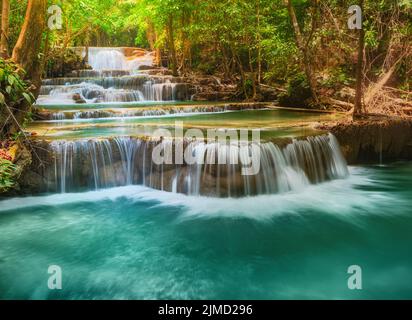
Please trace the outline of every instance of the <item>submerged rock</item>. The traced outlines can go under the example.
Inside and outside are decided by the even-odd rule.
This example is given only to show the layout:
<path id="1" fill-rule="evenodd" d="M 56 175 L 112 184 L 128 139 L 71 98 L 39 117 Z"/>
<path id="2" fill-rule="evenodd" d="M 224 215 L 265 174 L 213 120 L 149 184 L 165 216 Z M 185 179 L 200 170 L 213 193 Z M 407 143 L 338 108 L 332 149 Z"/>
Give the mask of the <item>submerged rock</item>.
<path id="1" fill-rule="evenodd" d="M 74 94 L 72 97 L 75 103 L 79 104 L 83 104 L 87 103 L 85 99 L 84 100 L 80 94 Z"/>

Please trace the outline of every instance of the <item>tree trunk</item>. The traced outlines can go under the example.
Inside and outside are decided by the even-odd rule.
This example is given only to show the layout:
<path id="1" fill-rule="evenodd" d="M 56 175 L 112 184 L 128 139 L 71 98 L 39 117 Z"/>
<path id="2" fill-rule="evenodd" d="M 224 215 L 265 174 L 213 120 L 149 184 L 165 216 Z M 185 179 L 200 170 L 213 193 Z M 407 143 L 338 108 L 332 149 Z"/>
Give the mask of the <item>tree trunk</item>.
<path id="1" fill-rule="evenodd" d="M 42 41 L 42 34 L 45 28 L 46 10 L 46 0 L 29 0 L 28 2 L 25 19 L 18 39 L 13 51 L 12 57 L 15 63 L 17 63 L 26 73 L 25 78 L 31 80 L 36 87 L 34 94 L 38 94 L 40 86 L 42 70 L 41 69 L 41 60 L 39 57 Z"/>
<path id="2" fill-rule="evenodd" d="M 259 85 L 261 84 L 262 70 L 262 42 L 261 27 L 260 4 L 260 0 L 257 0 L 257 46 L 258 54 L 257 61 L 258 67 L 257 84 Z"/>
<path id="3" fill-rule="evenodd" d="M 31 90 L 34 96 L 37 97 L 40 91 L 43 62 L 39 54 L 41 49 L 42 39 L 42 34 L 45 28 L 46 10 L 46 0 L 29 0 L 28 3 L 24 22 L 18 39 L 13 51 L 12 59 L 21 69 L 25 71 L 23 78 L 30 81 L 33 86 Z M 18 107 L 14 113 L 15 124 L 8 130 L 11 134 L 19 131 L 20 127 L 31 108 L 31 104 L 24 100 Z"/>
<path id="4" fill-rule="evenodd" d="M 162 56 L 162 52 L 160 48 L 158 47 L 157 46 L 155 53 L 155 66 L 162 67 L 163 67 Z"/>
<path id="5" fill-rule="evenodd" d="M 239 70 L 241 77 L 241 82 L 242 90 L 244 94 L 246 100 L 250 99 L 249 98 L 249 97 L 246 86 L 246 75 L 240 59 L 233 46 L 234 45 L 230 45 L 230 47 L 235 64 L 237 64 L 239 68 Z"/>
<path id="6" fill-rule="evenodd" d="M 301 32 L 296 15 L 294 8 L 292 4 L 292 0 L 287 0 L 287 6 L 289 14 L 291 20 L 295 35 L 296 43 L 298 48 L 301 52 L 303 57 L 303 61 L 305 73 L 309 84 L 313 99 L 316 103 L 320 103 L 317 94 L 317 87 L 316 80 L 314 76 L 309 57 L 309 53 Z"/>
<path id="7" fill-rule="evenodd" d="M 363 114 L 363 81 L 364 77 L 363 76 L 364 54 L 365 38 L 365 34 L 364 30 L 362 25 L 362 27 L 359 31 L 358 50 L 358 58 L 356 72 L 356 91 L 354 109 L 353 118 L 355 119 Z M 362 10 L 363 15 L 363 0 L 360 0 L 360 6 Z"/>
<path id="8" fill-rule="evenodd" d="M 167 27 L 168 40 L 169 48 L 171 59 L 171 64 L 173 75 L 174 76 L 178 76 L 177 66 L 178 66 L 176 51 L 174 40 L 173 20 L 173 16 L 169 15 Z"/>
<path id="9" fill-rule="evenodd" d="M 155 49 L 156 38 L 155 29 L 153 23 L 150 19 L 147 19 L 147 24 L 148 26 L 146 31 L 146 35 L 149 45 L 151 51 L 154 51 Z"/>
<path id="10" fill-rule="evenodd" d="M 1 31 L 0 52 L 0 57 L 6 59 L 9 57 L 8 46 L 9 20 L 10 6 L 10 4 L 9 0 L 3 0 L 2 3 L 2 12 L 1 27 Z"/>
<path id="11" fill-rule="evenodd" d="M 47 76 L 46 72 L 45 72 L 47 68 L 47 62 L 49 57 L 50 43 L 50 30 L 47 30 L 45 41 L 44 49 L 43 54 L 42 60 L 41 71 L 43 72 L 43 76 Z"/>
<path id="12" fill-rule="evenodd" d="M 249 63 L 250 75 L 249 73 L 248 78 L 251 82 L 252 80 L 252 85 L 253 91 L 251 100 L 255 100 L 257 95 L 257 77 L 253 67 L 252 58 L 252 53 L 250 48 L 249 51 Z"/>
<path id="13" fill-rule="evenodd" d="M 220 46 L 223 59 L 224 73 L 224 79 L 226 80 L 231 79 L 230 64 L 224 45 L 220 43 Z"/>
<path id="14" fill-rule="evenodd" d="M 88 42 L 85 48 L 85 56 L 84 61 L 87 65 L 89 62 L 89 45 Z"/>

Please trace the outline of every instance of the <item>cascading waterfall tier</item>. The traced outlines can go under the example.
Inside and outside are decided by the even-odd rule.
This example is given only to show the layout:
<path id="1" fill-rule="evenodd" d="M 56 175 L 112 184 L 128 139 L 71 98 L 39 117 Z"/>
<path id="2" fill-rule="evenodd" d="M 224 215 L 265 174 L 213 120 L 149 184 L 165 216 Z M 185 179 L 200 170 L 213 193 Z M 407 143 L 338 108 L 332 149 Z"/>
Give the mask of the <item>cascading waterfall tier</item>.
<path id="1" fill-rule="evenodd" d="M 348 175 L 347 165 L 341 153 L 339 145 L 334 136 L 328 135 L 309 137 L 303 140 L 293 140 L 283 148 L 272 142 L 260 143 L 260 170 L 256 175 L 246 176 L 241 175 L 241 162 L 242 152 L 239 144 L 226 144 L 198 142 L 192 143 L 185 142 L 186 146 L 191 148 L 192 155 L 198 160 L 193 164 L 186 163 L 179 165 L 164 164 L 160 165 L 154 163 L 152 159 L 153 149 L 161 144 L 171 144 L 173 150 L 178 142 L 168 141 L 143 140 L 129 137 L 96 140 L 56 141 L 51 143 L 51 148 L 54 155 L 54 166 L 48 171 L 49 191 L 65 193 L 130 185 L 143 185 L 160 190 L 196 196 L 229 197 L 239 197 L 279 193 L 302 189 L 311 184 L 316 184 L 335 179 L 344 178 Z M 169 159 L 174 157 L 174 150 L 164 156 Z"/>
<path id="2" fill-rule="evenodd" d="M 123 48 L 111 48 L 89 47 L 88 50 L 88 62 L 91 67 L 95 70 L 99 71 L 110 70 L 138 70 L 141 65 L 153 66 L 153 55 L 150 53 L 148 53 L 142 57 L 128 59 L 125 55 Z M 82 54 L 84 58 L 86 55 L 86 49 L 83 49 Z"/>
<path id="3" fill-rule="evenodd" d="M 208 113 L 221 113 L 230 111 L 263 110 L 267 107 L 264 105 L 247 105 L 225 104 L 227 105 L 189 106 L 167 106 L 146 108 L 124 109 L 102 109 L 74 111 L 69 110 L 56 112 L 40 111 L 36 114 L 38 120 L 48 121 L 79 120 L 97 119 L 120 118 L 145 117 L 157 117 L 175 115 L 203 114 Z"/>
<path id="4" fill-rule="evenodd" d="M 36 103 L 40 105 L 57 104 L 68 104 L 81 101 L 81 103 L 129 102 L 156 101 L 184 101 L 189 100 L 192 94 L 190 86 L 184 83 L 177 83 L 169 77 L 160 77 L 152 78 L 146 75 L 140 75 L 138 76 L 130 76 L 118 78 L 99 78 L 86 80 L 82 78 L 76 79 L 57 79 L 45 80 L 40 92 L 41 94 Z M 58 84 L 46 84 L 48 83 L 60 83 Z M 77 101 L 73 100 L 76 96 Z"/>
<path id="5" fill-rule="evenodd" d="M 125 56 L 122 48 L 89 48 L 89 62 L 94 70 L 75 70 L 63 78 L 47 79 L 43 81 L 37 104 L 42 105 L 102 103 L 142 102 L 143 101 L 182 101 L 189 100 L 194 93 L 194 88 L 186 83 L 181 78 L 169 76 L 151 75 L 137 71 L 142 65 L 153 66 L 153 57 L 151 53 L 139 57 L 129 58 Z"/>

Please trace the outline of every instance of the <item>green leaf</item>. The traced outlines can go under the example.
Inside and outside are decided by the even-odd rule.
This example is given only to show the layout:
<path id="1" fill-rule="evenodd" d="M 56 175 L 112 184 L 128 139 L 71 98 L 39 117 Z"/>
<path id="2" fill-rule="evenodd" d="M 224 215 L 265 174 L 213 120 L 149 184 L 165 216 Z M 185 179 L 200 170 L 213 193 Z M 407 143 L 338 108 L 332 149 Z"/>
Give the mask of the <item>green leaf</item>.
<path id="1" fill-rule="evenodd" d="M 13 85 L 16 79 L 13 75 L 9 75 L 8 77 L 8 81 L 10 85 L 10 86 L 14 86 Z"/>
<path id="2" fill-rule="evenodd" d="M 3 93 L 0 92 L 0 104 L 5 104 L 5 98 L 3 94 Z"/>
<path id="3" fill-rule="evenodd" d="M 7 86 L 6 89 L 6 91 L 9 95 L 11 93 L 12 87 L 11 86 Z"/>
<path id="4" fill-rule="evenodd" d="M 24 98 L 25 98 L 28 103 L 32 103 L 32 99 L 30 95 L 26 93 L 23 93 Z"/>

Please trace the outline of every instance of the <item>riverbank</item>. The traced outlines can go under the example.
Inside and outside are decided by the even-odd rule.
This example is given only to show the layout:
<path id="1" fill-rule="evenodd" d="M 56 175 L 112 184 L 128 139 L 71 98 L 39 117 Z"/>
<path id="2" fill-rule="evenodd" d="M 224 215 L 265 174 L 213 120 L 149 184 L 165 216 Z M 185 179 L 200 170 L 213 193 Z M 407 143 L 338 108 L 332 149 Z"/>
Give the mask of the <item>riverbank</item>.
<path id="1" fill-rule="evenodd" d="M 338 140 L 345 158 L 350 165 L 369 164 L 378 164 L 404 160 L 412 160 L 412 119 L 386 119 L 384 120 L 370 120 L 351 122 L 342 122 L 331 125 L 329 124 L 320 126 L 321 129 L 331 132 Z"/>
<path id="2" fill-rule="evenodd" d="M 334 123 L 321 124 L 315 128 L 332 133 L 338 140 L 344 157 L 349 165 L 380 164 L 405 160 L 412 160 L 412 119 L 388 119 L 373 121 L 369 120 L 352 122 L 348 121 L 342 121 Z M 17 169 L 13 175 L 17 185 L 7 191 L 3 189 L 3 195 L 10 196 L 47 192 L 47 185 L 49 187 L 50 169 L 54 164 L 56 155 L 52 152 L 49 142 L 41 140 L 34 140 L 31 152 L 28 145 L 20 144 L 15 144 L 13 161 Z M 283 148 L 293 141 L 289 139 L 273 139 L 273 143 Z M 113 170 L 114 174 L 121 171 L 120 154 L 119 161 Z M 213 179 L 209 179 L 207 184 L 213 186 L 220 177 L 215 176 Z M 155 177 L 159 183 L 155 183 L 154 188 L 161 189 L 159 177 Z M 110 140 L 111 149 L 115 149 L 117 142 Z M 127 179 L 123 175 L 119 175 L 118 180 Z M 91 162 L 86 167 L 92 172 Z M 170 176 L 167 180 L 171 182 L 174 176 Z"/>

